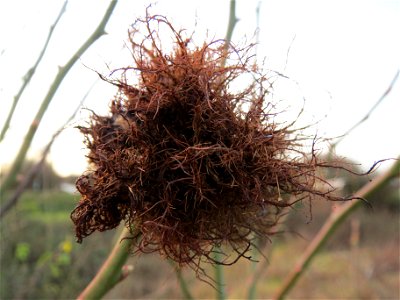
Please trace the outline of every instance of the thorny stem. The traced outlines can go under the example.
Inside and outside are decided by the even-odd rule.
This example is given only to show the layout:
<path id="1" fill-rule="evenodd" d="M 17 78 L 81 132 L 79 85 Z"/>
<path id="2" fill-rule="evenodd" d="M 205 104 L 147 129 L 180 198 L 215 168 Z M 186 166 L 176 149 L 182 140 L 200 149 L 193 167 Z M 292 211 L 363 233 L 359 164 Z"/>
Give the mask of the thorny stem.
<path id="1" fill-rule="evenodd" d="M 11 187 L 15 183 L 17 176 L 20 171 L 25 158 L 38 127 L 50 103 L 58 88 L 69 71 L 75 63 L 92 44 L 105 33 L 105 27 L 118 1 L 114 0 L 110 4 L 102 20 L 96 29 L 86 41 L 71 58 L 64 67 L 60 67 L 58 72 L 45 97 L 35 117 L 30 126 L 18 153 L 7 176 L 4 180 L 0 190 L 3 192 Z"/>
<path id="2" fill-rule="evenodd" d="M 131 237 L 132 235 L 128 228 L 124 227 L 114 247 L 106 260 L 94 278 L 90 283 L 84 290 L 76 299 L 82 300 L 87 299 L 87 300 L 100 299 L 113 287 L 120 281 L 126 277 L 123 271 L 123 266 L 129 255 L 130 251 L 130 247 L 132 243 Z"/>
<path id="3" fill-rule="evenodd" d="M 295 266 L 285 279 L 283 284 L 273 299 L 284 299 L 285 297 L 294 286 L 300 277 L 309 266 L 312 260 L 321 249 L 329 238 L 338 227 L 346 218 L 350 214 L 358 207 L 359 207 L 362 202 L 361 200 L 353 200 L 353 201 L 343 204 L 340 208 L 333 212 L 317 234 L 302 256 L 298 261 Z M 355 197 L 366 198 L 378 190 L 386 184 L 393 178 L 400 175 L 400 157 L 398 157 L 396 162 L 391 169 L 374 179 L 368 184 L 367 184 L 354 194 Z"/>
<path id="4" fill-rule="evenodd" d="M 18 92 L 15 96 L 10 110 L 2 130 L 0 134 L 0 142 L 3 140 L 8 129 L 16 107 L 21 96 L 34 74 L 46 51 L 48 45 L 52 36 L 54 30 L 66 9 L 67 4 L 68 0 L 66 0 L 63 5 L 54 23 L 50 27 L 50 29 L 47 38 L 43 47 L 35 63 L 26 73 L 23 78 L 23 83 Z"/>

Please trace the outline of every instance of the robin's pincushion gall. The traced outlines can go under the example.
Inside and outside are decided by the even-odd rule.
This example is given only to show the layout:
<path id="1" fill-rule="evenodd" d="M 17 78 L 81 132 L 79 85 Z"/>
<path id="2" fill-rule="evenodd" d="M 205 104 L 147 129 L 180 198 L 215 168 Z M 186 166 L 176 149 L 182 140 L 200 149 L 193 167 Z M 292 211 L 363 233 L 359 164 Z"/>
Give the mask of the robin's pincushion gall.
<path id="1" fill-rule="evenodd" d="M 77 180 L 76 186 L 82 197 L 71 215 L 79 242 L 94 231 L 102 231 L 114 228 L 122 222 L 142 235 L 137 248 L 142 252 L 157 251 L 180 264 L 198 265 L 203 260 L 215 262 L 211 254 L 214 247 L 222 244 L 230 246 L 236 255 L 230 262 L 244 255 L 251 245 L 254 236 L 270 236 L 283 208 L 301 200 L 319 196 L 326 199 L 339 200 L 330 190 L 323 189 L 318 182 L 324 182 L 316 174 L 317 168 L 330 166 L 318 160 L 313 146 L 309 154 L 304 153 L 293 125 L 285 126 L 274 122 L 274 105 L 267 100 L 269 83 L 248 54 L 249 47 L 238 49 L 226 46 L 224 41 L 213 41 L 196 48 L 191 41 L 183 37 L 184 32 L 175 30 L 166 18 L 161 16 L 149 16 L 135 23 L 130 33 L 134 64 L 122 70 L 123 75 L 119 81 L 109 81 L 120 89 L 111 104 L 109 116 L 92 115 L 90 126 L 79 128 L 86 138 L 91 169 Z M 164 53 L 158 34 L 160 28 L 166 29 L 173 35 L 174 47 L 171 53 Z M 249 86 L 239 91 L 232 88 L 242 77 L 253 78 Z M 136 77 L 136 84 L 130 82 Z"/>

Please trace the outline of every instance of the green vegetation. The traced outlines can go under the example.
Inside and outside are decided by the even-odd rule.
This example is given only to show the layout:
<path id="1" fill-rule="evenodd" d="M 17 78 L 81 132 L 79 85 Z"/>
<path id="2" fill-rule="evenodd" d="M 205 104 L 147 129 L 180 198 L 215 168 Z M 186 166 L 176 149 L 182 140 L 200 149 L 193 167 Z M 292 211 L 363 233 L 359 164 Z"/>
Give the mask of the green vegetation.
<path id="1" fill-rule="evenodd" d="M 26 192 L 15 209 L 2 219 L 1 226 L 1 253 L 0 262 L 2 272 L 0 278 L 0 299 L 40 299 L 73 298 L 87 283 L 96 272 L 98 266 L 102 261 L 110 248 L 112 233 L 95 236 L 93 240 L 79 247 L 76 243 L 69 215 L 76 202 L 76 196 L 54 190 L 42 192 Z M 95 247 L 96 243 L 102 243 L 104 247 Z"/>

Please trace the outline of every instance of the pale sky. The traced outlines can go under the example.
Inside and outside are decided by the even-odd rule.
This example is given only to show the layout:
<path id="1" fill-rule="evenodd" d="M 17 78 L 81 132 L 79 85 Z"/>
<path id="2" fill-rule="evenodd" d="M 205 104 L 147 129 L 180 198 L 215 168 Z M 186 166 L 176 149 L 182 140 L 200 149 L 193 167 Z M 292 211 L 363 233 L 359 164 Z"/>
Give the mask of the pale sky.
<path id="1" fill-rule="evenodd" d="M 245 40 L 253 42 L 256 28 L 256 7 L 260 3 L 259 45 L 257 53 L 259 61 L 265 60 L 265 68 L 286 74 L 291 80 L 279 79 L 273 98 L 281 100 L 295 112 L 306 97 L 306 104 L 302 122 L 310 123 L 323 119 L 313 129 L 318 135 L 332 137 L 340 135 L 366 114 L 387 88 L 400 66 L 400 1 L 261 1 L 237 0 L 237 16 L 240 20 L 235 27 L 233 42 L 243 44 Z M 55 130 L 59 128 L 74 110 L 97 76 L 91 69 L 107 73 L 108 65 L 112 69 L 131 64 L 129 51 L 125 47 L 129 25 L 138 17 L 144 17 L 146 6 L 153 1 L 126 1 L 118 3 L 107 27 L 108 34 L 96 42 L 83 56 L 69 73 L 56 94 L 38 130 L 29 153 L 29 158 L 39 154 Z M 18 150 L 26 131 L 57 72 L 57 66 L 65 64 L 81 44 L 87 39 L 103 16 L 110 1 L 88 1 L 69 0 L 66 12 L 54 32 L 53 37 L 40 66 L 21 99 L 6 137 L 0 145 L 0 165 L 9 165 Z M 2 127 L 14 96 L 22 83 L 22 77 L 33 64 L 64 1 L 20 1 L 0 1 L 0 127 Z M 375 161 L 383 158 L 396 157 L 400 154 L 399 122 L 400 102 L 400 79 L 391 92 L 374 112 L 371 117 L 343 141 L 338 148 L 338 154 L 357 161 L 366 169 Z M 158 0 L 151 12 L 166 15 L 177 28 L 186 28 L 189 33 L 196 31 L 195 42 L 201 44 L 208 30 L 208 38 L 225 38 L 229 9 L 229 0 L 175 1 Z M 88 110 L 81 110 L 77 117 L 64 131 L 53 146 L 49 159 L 58 173 L 65 175 L 82 173 L 86 167 L 85 149 L 82 135 L 73 127 L 87 120 Z M 85 103 L 85 107 L 104 114 L 115 91 L 109 84 L 98 81 Z"/>

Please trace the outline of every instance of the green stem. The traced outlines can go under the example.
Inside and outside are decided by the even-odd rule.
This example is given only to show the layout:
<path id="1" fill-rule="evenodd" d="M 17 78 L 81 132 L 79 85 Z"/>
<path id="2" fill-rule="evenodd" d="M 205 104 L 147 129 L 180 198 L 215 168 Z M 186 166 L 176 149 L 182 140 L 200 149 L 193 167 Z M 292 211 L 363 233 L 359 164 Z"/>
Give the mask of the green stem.
<path id="1" fill-rule="evenodd" d="M 253 268 L 249 286 L 247 299 L 250 300 L 256 299 L 257 286 L 264 273 L 266 272 L 274 250 L 276 243 L 272 243 L 268 248 L 268 259 L 264 258 L 263 262 L 253 262 Z M 287 208 L 283 208 L 279 221 L 271 230 L 271 232 L 278 232 L 282 231 L 282 228 L 286 220 L 290 214 L 291 210 L 288 206 Z M 263 249 L 261 249 L 260 244 L 256 246 L 261 250 L 254 249 L 254 253 L 252 256 L 256 261 L 258 256 Z M 263 247 L 266 251 L 267 246 Z"/>
<path id="2" fill-rule="evenodd" d="M 110 4 L 102 20 L 96 29 L 88 39 L 71 58 L 64 67 L 60 67 L 58 73 L 55 78 L 36 115 L 30 126 L 19 151 L 13 163 L 11 168 L 0 189 L 2 191 L 9 189 L 16 181 L 17 176 L 21 169 L 23 163 L 39 124 L 43 117 L 52 99 L 61 83 L 71 68 L 79 58 L 98 38 L 105 34 L 105 27 L 118 1 L 114 0 Z"/>
<path id="3" fill-rule="evenodd" d="M 100 299 L 125 276 L 122 269 L 129 255 L 130 251 L 130 247 L 132 243 L 132 235 L 128 228 L 125 227 L 122 232 L 118 240 L 110 254 L 94 278 L 84 290 L 78 297 L 79 300 L 88 299 L 92 300 L 96 299 Z"/>
<path id="4" fill-rule="evenodd" d="M 230 45 L 233 33 L 237 20 L 235 12 L 236 6 L 236 0 L 230 0 L 230 5 L 229 18 L 226 36 L 225 39 L 225 55 L 223 60 L 221 64 L 225 67 L 226 59 Z M 224 286 L 224 279 L 223 266 L 219 264 L 215 264 L 215 277 L 217 292 L 217 299 L 224 300 L 226 297 Z M 221 251 L 220 247 L 215 247 L 215 254 L 214 259 L 217 261 L 221 261 Z"/>
<path id="5" fill-rule="evenodd" d="M 333 213 L 322 227 L 295 266 L 285 279 L 283 284 L 273 299 L 283 299 L 295 285 L 298 280 L 308 267 L 315 256 L 321 249 L 329 238 L 338 227 L 362 202 L 361 200 L 353 200 L 353 201 L 346 203 Z M 354 196 L 356 197 L 367 198 L 386 184 L 391 179 L 400 174 L 400 156 L 391 169 L 376 178 L 356 192 Z"/>
<path id="6" fill-rule="evenodd" d="M 226 36 L 225 39 L 225 54 L 224 58 L 222 62 L 222 66 L 224 66 L 226 62 L 226 58 L 228 50 L 229 50 L 230 44 L 235 26 L 238 20 L 236 17 L 235 11 L 236 9 L 236 2 L 235 0 L 231 0 L 230 3 L 230 9 L 229 18 Z"/>
<path id="7" fill-rule="evenodd" d="M 247 299 L 251 300 L 255 299 L 256 295 L 257 284 L 259 280 L 261 274 L 258 273 L 261 273 L 256 271 L 258 271 L 256 267 L 260 262 L 253 261 L 252 264 L 252 276 L 251 281 L 247 294 Z M 253 249 L 253 253 L 252 258 L 254 258 L 256 261 L 259 254 L 257 249 Z M 262 264 L 266 269 L 266 264 L 267 260 L 264 260 L 264 263 Z"/>
<path id="8" fill-rule="evenodd" d="M 51 38 L 54 30 L 62 16 L 65 11 L 66 7 L 68 1 L 65 1 L 63 6 L 57 17 L 55 22 L 51 26 L 47 38 L 43 47 L 35 63 L 26 73 L 23 78 L 23 83 L 18 92 L 14 97 L 14 101 L 13 102 L 9 113 L 5 122 L 2 130 L 0 134 L 0 142 L 3 140 L 8 129 L 13 115 L 18 102 L 22 94 L 29 83 L 35 72 L 45 53 Z"/>
<path id="9" fill-rule="evenodd" d="M 216 285 L 217 297 L 215 297 L 219 300 L 223 300 L 226 299 L 226 294 L 224 285 L 224 278 L 223 265 L 219 264 L 214 265 L 215 271 L 215 279 Z M 222 260 L 220 247 L 215 247 L 215 250 L 214 259 L 219 262 Z"/>
<path id="10" fill-rule="evenodd" d="M 231 0 L 230 3 L 230 11 L 229 18 L 228 27 L 225 40 L 229 43 L 232 39 L 234 28 L 238 20 L 236 17 L 235 11 L 236 9 L 236 2 L 235 0 Z"/>
<path id="11" fill-rule="evenodd" d="M 189 300 L 190 300 L 194 299 L 190 292 L 190 291 L 184 278 L 182 274 L 181 268 L 174 263 L 172 260 L 169 261 L 171 265 L 175 270 L 180 286 L 184 299 Z"/>

